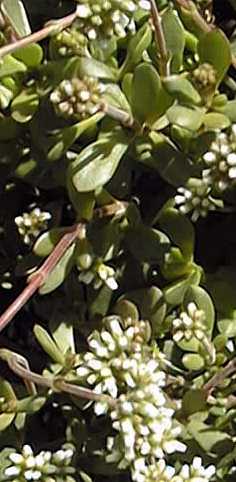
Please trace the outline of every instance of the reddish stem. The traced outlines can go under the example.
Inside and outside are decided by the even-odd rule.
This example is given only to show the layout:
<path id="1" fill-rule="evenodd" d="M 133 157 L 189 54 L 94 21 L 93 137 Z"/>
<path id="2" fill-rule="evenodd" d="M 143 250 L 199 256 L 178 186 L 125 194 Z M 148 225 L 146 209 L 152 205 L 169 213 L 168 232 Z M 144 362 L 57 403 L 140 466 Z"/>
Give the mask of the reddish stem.
<path id="1" fill-rule="evenodd" d="M 70 246 L 76 239 L 84 234 L 84 224 L 77 224 L 69 228 L 68 232 L 64 235 L 58 243 L 53 251 L 42 265 L 34 274 L 30 276 L 28 282 L 30 283 L 25 288 L 9 307 L 5 311 L 0 318 L 0 331 L 2 331 L 25 304 L 40 287 L 45 281 L 47 277 L 55 267 L 61 258 Z"/>
<path id="2" fill-rule="evenodd" d="M 48 24 L 38 31 L 20 39 L 10 44 L 3 46 L 0 50 L 0 57 L 10 54 L 14 52 L 20 48 L 24 47 L 32 43 L 35 43 L 40 41 L 52 34 L 64 29 L 69 26 L 73 23 L 77 16 L 77 12 L 76 11 L 58 20 L 54 20 L 53 22 Z"/>

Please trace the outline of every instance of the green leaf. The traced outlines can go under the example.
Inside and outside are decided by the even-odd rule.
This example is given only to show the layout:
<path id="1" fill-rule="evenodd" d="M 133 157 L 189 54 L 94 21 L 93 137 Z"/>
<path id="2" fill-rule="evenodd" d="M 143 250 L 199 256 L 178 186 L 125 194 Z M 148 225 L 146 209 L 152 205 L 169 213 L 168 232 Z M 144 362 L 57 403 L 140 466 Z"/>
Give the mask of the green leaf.
<path id="1" fill-rule="evenodd" d="M 195 267 L 192 262 L 185 259 L 181 251 L 178 247 L 172 246 L 167 254 L 166 252 L 164 261 L 161 267 L 161 271 L 164 277 L 168 280 L 172 280 L 186 275 L 191 272 L 195 269 Z"/>
<path id="2" fill-rule="evenodd" d="M 108 313 L 108 311 L 113 293 L 111 289 L 107 286 L 103 285 L 100 289 L 96 291 L 89 286 L 88 291 L 88 298 L 87 303 L 89 314 L 89 316 L 94 317 L 97 315 L 104 316 Z"/>
<path id="3" fill-rule="evenodd" d="M 37 110 L 39 105 L 39 99 L 38 94 L 34 93 L 31 92 L 26 90 L 27 91 L 22 91 L 18 96 L 13 99 L 11 106 L 12 118 L 17 122 L 21 123 L 25 123 L 29 121 L 33 116 Z"/>
<path id="4" fill-rule="evenodd" d="M 226 451 L 227 449 L 227 441 L 230 441 L 230 437 L 227 433 L 216 430 L 208 425 L 195 419 L 190 421 L 187 428 L 189 432 L 198 443 L 203 450 L 208 454 L 215 451 L 217 449 L 217 445 L 221 443 L 226 444 Z"/>
<path id="5" fill-rule="evenodd" d="M 34 333 L 37 340 L 45 352 L 49 355 L 51 359 L 63 366 L 65 362 L 65 359 L 63 354 L 61 350 L 57 344 L 53 339 L 43 327 L 39 325 L 35 325 L 34 328 Z"/>
<path id="6" fill-rule="evenodd" d="M 185 415 L 188 416 L 193 414 L 197 412 L 206 410 L 207 406 L 206 399 L 206 395 L 203 390 L 197 389 L 192 389 L 187 391 L 184 395 L 182 402 L 182 409 Z"/>
<path id="7" fill-rule="evenodd" d="M 71 178 L 68 176 L 67 183 L 67 189 L 70 200 L 77 214 L 78 218 L 78 220 L 91 220 L 93 216 L 93 212 L 96 200 L 95 197 L 94 191 L 84 192 L 78 192 L 75 187 L 73 183 Z"/>
<path id="8" fill-rule="evenodd" d="M 227 337 L 229 338 L 233 338 L 236 337 L 236 318 L 234 319 L 222 319 L 217 322 L 217 325 L 220 332 L 221 333 Z"/>
<path id="9" fill-rule="evenodd" d="M 0 380 L 0 397 L 2 397 L 7 401 L 17 401 L 15 393 L 10 383 L 5 380 L 1 379 Z"/>
<path id="10" fill-rule="evenodd" d="M 149 46 L 151 42 L 152 38 L 152 31 L 150 26 L 148 23 L 144 23 L 144 24 L 131 39 L 128 46 L 126 58 L 123 64 L 120 69 L 119 78 L 123 77 L 125 73 L 129 72 L 133 70 L 135 65 L 136 65 L 141 61 L 143 53 Z"/>
<path id="11" fill-rule="evenodd" d="M 224 33 L 220 30 L 215 29 L 202 35 L 200 38 L 198 46 L 198 52 L 200 59 L 200 63 L 207 63 L 211 64 L 215 68 L 217 75 L 217 84 L 218 86 L 226 74 L 229 67 L 231 63 L 231 53 L 230 44 L 227 38 Z"/>
<path id="12" fill-rule="evenodd" d="M 104 99 L 108 102 L 108 104 L 116 107 L 130 114 L 131 114 L 131 108 L 129 103 L 125 95 L 119 87 L 118 85 L 114 84 L 106 84 L 106 87 L 105 92 L 103 95 Z"/>
<path id="13" fill-rule="evenodd" d="M 193 86 L 189 80 L 180 76 L 176 75 L 172 75 L 163 79 L 163 84 L 168 93 L 171 95 L 181 103 L 198 104 L 201 102 L 201 98 L 197 90 Z"/>
<path id="14" fill-rule="evenodd" d="M 179 247 L 186 261 L 190 261 L 193 257 L 194 245 L 194 229 L 192 224 L 187 217 L 181 214 L 177 209 L 172 208 L 168 208 L 163 211 L 158 219 L 158 223 L 163 231 L 166 233 L 171 240 L 173 244 Z"/>
<path id="15" fill-rule="evenodd" d="M 112 311 L 115 315 L 116 314 L 125 320 L 125 319 L 129 319 L 129 318 L 135 322 L 139 321 L 139 313 L 138 309 L 135 304 L 125 297 L 126 298 L 119 298 L 116 303 Z M 126 297 L 129 298 L 129 295 Z"/>
<path id="16" fill-rule="evenodd" d="M 125 239 L 127 244 L 128 248 L 133 255 L 136 259 L 142 262 L 158 263 L 162 262 L 165 254 L 168 250 L 170 245 L 170 241 L 168 237 L 162 232 L 145 225 L 141 224 L 135 227 L 130 228 Z"/>
<path id="17" fill-rule="evenodd" d="M 72 324 L 67 323 L 66 321 L 60 320 L 60 322 L 56 322 L 54 321 L 50 322 L 50 328 L 53 335 L 53 339 L 54 339 L 57 345 L 63 354 L 65 354 L 69 351 L 71 353 L 75 353 L 75 346 L 73 328 Z"/>
<path id="18" fill-rule="evenodd" d="M 204 117 L 203 122 L 206 128 L 212 130 L 217 130 L 217 129 L 221 130 L 226 128 L 230 126 L 231 123 L 229 118 L 225 115 L 220 113 L 212 112 L 211 113 L 207 113 Z"/>
<path id="19" fill-rule="evenodd" d="M 92 244 L 94 251 L 98 257 L 102 258 L 104 262 L 107 262 L 117 255 L 120 249 L 120 245 L 122 237 L 122 234 L 120 228 L 119 222 L 114 221 L 110 223 L 103 226 L 99 229 L 99 226 L 95 224 L 94 229 L 90 231 L 88 237 Z"/>
<path id="20" fill-rule="evenodd" d="M 46 397 L 31 396 L 20 400 L 18 400 L 16 404 L 16 413 L 20 413 L 25 412 L 28 414 L 30 413 L 34 413 L 40 410 L 45 403 L 46 401 Z"/>
<path id="21" fill-rule="evenodd" d="M 111 179 L 117 168 L 121 159 L 125 153 L 129 145 L 129 140 L 123 130 L 118 128 L 110 132 L 109 136 L 104 139 L 100 139 L 86 147 L 77 157 L 69 169 L 69 177 L 71 177 L 74 185 L 78 192 L 83 192 L 92 191 L 106 184 Z"/>
<path id="22" fill-rule="evenodd" d="M 15 413 L 3 413 L 1 414 L 0 415 L 0 431 L 4 431 L 11 424 L 15 417 Z"/>
<path id="23" fill-rule="evenodd" d="M 89 76 L 94 77 L 100 79 L 108 80 L 112 81 L 116 81 L 116 74 L 114 70 L 113 70 L 108 66 L 104 63 L 100 62 L 97 60 L 87 57 L 80 57 L 78 63 L 77 68 L 77 72 L 79 76 L 79 77 L 83 78 L 85 76 Z"/>
<path id="24" fill-rule="evenodd" d="M 202 108 L 192 108 L 178 105 L 174 105 L 168 109 L 166 114 L 168 119 L 171 124 L 176 124 L 192 131 L 197 131 L 201 126 L 203 122 L 204 118 L 205 110 Z"/>
<path id="25" fill-rule="evenodd" d="M 0 78 L 8 76 L 11 76 L 19 73 L 23 73 L 27 71 L 27 67 L 24 63 L 19 61 L 11 55 L 5 55 L 2 60 L 1 58 L 0 69 Z"/>
<path id="26" fill-rule="evenodd" d="M 75 243 L 69 247 L 56 266 L 51 272 L 42 286 L 40 287 L 39 292 L 41 294 L 47 294 L 53 291 L 63 283 L 65 279 L 68 275 L 72 268 L 73 264 L 73 256 L 75 248 Z"/>
<path id="27" fill-rule="evenodd" d="M 71 126 L 61 129 L 58 133 L 53 135 L 51 143 L 54 144 L 49 149 L 47 157 L 49 161 L 53 162 L 61 158 L 74 143 L 86 130 L 94 126 L 103 118 L 104 114 L 99 113 L 89 118 L 79 122 Z"/>
<path id="28" fill-rule="evenodd" d="M 228 118 L 229 118 L 232 123 L 236 122 L 236 100 L 229 100 L 224 106 L 215 108 L 217 111 L 223 114 Z"/>
<path id="29" fill-rule="evenodd" d="M 210 292 L 215 304 L 219 319 L 220 318 L 236 318 L 236 300 L 235 296 L 236 290 L 236 272 L 234 266 L 221 266 L 217 271 L 212 274 L 211 273 L 206 275 L 206 281 L 205 285 Z"/>
<path id="30" fill-rule="evenodd" d="M 159 99 L 161 99 L 161 83 L 159 75 L 155 68 L 151 65 L 147 63 L 142 63 L 135 69 L 133 78 L 132 93 L 132 108 L 134 116 L 141 124 L 145 123 L 151 126 L 159 116 Z"/>
<path id="31" fill-rule="evenodd" d="M 171 144 L 167 138 L 153 131 L 150 134 L 153 144 L 150 156 L 143 160 L 142 162 L 146 165 L 153 169 L 157 170 L 161 177 L 166 181 L 176 187 L 184 185 L 187 180 L 191 175 L 192 169 L 190 162 L 185 154 L 179 150 L 172 144 Z"/>
<path id="32" fill-rule="evenodd" d="M 31 32 L 31 30 L 23 2 L 19 0 L 2 0 L 1 5 L 1 9 L 11 25 L 12 25 L 16 33 L 21 37 L 28 36 Z"/>
<path id="33" fill-rule="evenodd" d="M 171 305 L 176 306 L 182 303 L 186 292 L 189 286 L 194 284 L 198 285 L 200 283 L 201 277 L 201 271 L 195 267 L 190 274 L 167 285 L 163 290 L 167 303 Z"/>
<path id="34" fill-rule="evenodd" d="M 33 247 L 33 251 L 37 256 L 44 257 L 48 256 L 53 250 L 56 245 L 64 234 L 65 234 L 66 230 L 65 228 L 54 228 L 42 234 L 36 241 Z"/>
<path id="35" fill-rule="evenodd" d="M 132 89 L 133 77 L 133 73 L 126 73 L 122 80 L 122 89 L 125 95 L 129 102 L 130 104 L 132 100 Z"/>
<path id="36" fill-rule="evenodd" d="M 13 98 L 13 92 L 9 89 L 5 87 L 6 86 L 0 84 L 0 107 L 2 110 L 6 109 L 9 105 L 11 101 Z"/>
<path id="37" fill-rule="evenodd" d="M 29 68 L 34 68 L 38 67 L 41 63 L 43 58 L 43 51 L 42 47 L 38 44 L 34 43 L 36 44 L 30 44 L 24 47 L 19 49 L 14 53 L 14 57 L 18 60 L 22 62 Z"/>
<path id="38" fill-rule="evenodd" d="M 17 400 L 17 399 L 13 390 L 10 384 L 6 381 L 2 379 L 0 379 L 0 398 L 4 399 L 6 403 L 9 402 L 14 402 L 14 405 Z M 11 424 L 15 417 L 15 411 L 11 412 L 13 413 L 0 413 L 0 431 L 4 430 Z"/>
<path id="39" fill-rule="evenodd" d="M 184 29 L 178 17 L 172 8 L 168 8 L 170 9 L 165 10 L 162 16 L 162 25 L 164 33 L 167 49 L 170 56 L 170 64 L 172 73 L 177 73 L 180 69 L 182 65 L 183 61 L 183 56 L 185 44 L 185 40 Z"/>
<path id="40" fill-rule="evenodd" d="M 203 369 L 205 365 L 205 362 L 203 358 L 198 354 L 188 353 L 190 354 L 185 354 L 182 359 L 182 362 L 186 369 L 187 369 L 190 371 L 198 371 Z"/>

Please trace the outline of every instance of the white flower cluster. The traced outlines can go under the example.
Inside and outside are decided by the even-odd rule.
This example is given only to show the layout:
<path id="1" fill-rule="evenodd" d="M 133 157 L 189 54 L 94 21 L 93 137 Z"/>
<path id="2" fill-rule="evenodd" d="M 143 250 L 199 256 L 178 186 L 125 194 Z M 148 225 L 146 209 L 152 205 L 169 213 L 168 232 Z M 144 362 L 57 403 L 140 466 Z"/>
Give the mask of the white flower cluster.
<path id="1" fill-rule="evenodd" d="M 79 275 L 79 280 L 87 284 L 93 283 L 94 289 L 98 289 L 104 284 L 108 286 L 111 290 L 115 290 L 119 287 L 115 278 L 115 271 L 112 267 L 105 265 L 101 260 L 95 260 L 89 268 L 89 269 L 81 271 Z"/>
<path id="2" fill-rule="evenodd" d="M 32 449 L 29 445 L 24 445 L 22 449 L 22 453 L 18 453 L 14 452 L 10 453 L 8 457 L 11 463 L 4 471 L 5 481 L 23 482 L 28 481 L 53 482 L 57 482 L 59 475 L 61 482 L 75 482 L 75 480 L 72 476 L 76 470 L 71 466 L 72 458 L 74 453 L 71 448 L 61 449 L 53 453 L 49 451 L 42 451 L 35 456 Z"/>
<path id="3" fill-rule="evenodd" d="M 135 33 L 135 24 L 134 15 L 138 8 L 149 10 L 150 8 L 150 2 L 147 0 L 77 0 L 78 4 L 77 8 L 78 22 L 80 29 L 80 31 L 87 35 L 89 40 L 94 40 L 99 37 L 103 38 L 115 36 L 120 37 L 125 37 L 128 31 Z"/>
<path id="4" fill-rule="evenodd" d="M 174 410 L 169 405 L 164 389 L 166 382 L 166 374 L 161 368 L 163 357 L 158 350 L 149 345 L 151 330 L 148 322 L 128 318 L 124 320 L 115 315 L 104 319 L 105 326 L 100 332 L 94 331 L 88 340 L 90 350 L 82 356 L 80 365 L 77 369 L 77 376 L 88 384 L 93 386 L 96 393 L 101 394 L 108 394 L 117 400 L 110 408 L 106 399 L 95 403 L 95 414 L 100 415 L 106 413 L 109 408 L 113 428 L 117 433 L 107 439 L 107 446 L 109 453 L 106 461 L 118 463 L 120 469 L 131 467 L 131 472 L 135 473 L 134 465 L 136 460 L 143 460 L 143 463 L 148 465 L 150 459 L 156 460 L 176 451 L 185 451 L 185 445 L 178 440 L 182 430 L 180 425 L 174 418 Z M 137 480 L 134 475 L 133 480 Z"/>
<path id="5" fill-rule="evenodd" d="M 99 83 L 94 77 L 84 77 L 83 80 L 76 78 L 63 80 L 55 90 L 50 94 L 50 99 L 54 106 L 56 113 L 65 117 L 69 117 L 74 116 L 80 119 L 83 119 L 95 114 L 100 108 L 101 96 L 104 92 L 105 88 L 103 84 Z"/>
<path id="6" fill-rule="evenodd" d="M 135 478 L 132 479 L 138 482 L 170 482 L 168 481 L 177 482 L 209 482 L 212 478 L 215 473 L 215 467 L 212 465 L 206 468 L 202 465 L 202 459 L 199 457 L 194 457 L 191 465 L 184 464 L 177 476 L 174 467 L 166 465 L 165 461 L 162 459 L 155 464 L 150 464 L 147 468 L 142 459 L 135 461 L 135 470 L 134 474 Z"/>
<path id="7" fill-rule="evenodd" d="M 146 370 L 142 366 L 139 374 L 136 379 L 137 384 L 135 389 L 130 390 L 125 394 L 120 395 L 116 405 L 111 414 L 113 428 L 118 432 L 118 434 L 108 438 L 107 447 L 111 454 L 107 456 L 107 462 L 116 462 L 121 469 L 130 467 L 133 480 L 137 480 L 136 473 L 135 462 L 138 460 L 148 467 L 150 459 L 153 460 L 163 459 L 165 455 L 177 452 L 184 452 L 187 446 L 178 440 L 182 430 L 180 424 L 173 418 L 175 413 L 173 409 L 168 407 L 167 400 L 163 388 L 165 384 L 165 373 L 158 369 L 154 360 L 150 360 L 146 365 Z"/>
<path id="8" fill-rule="evenodd" d="M 192 212 L 191 218 L 194 223 L 200 217 L 207 217 L 208 212 L 216 209 L 216 201 L 211 195 L 211 188 L 208 183 L 205 179 L 195 178 L 190 178 L 187 183 L 186 187 L 182 187 L 178 188 L 177 193 L 175 197 L 175 203 L 178 207 L 181 213 L 186 214 Z"/>
<path id="9" fill-rule="evenodd" d="M 192 212 L 191 219 L 195 222 L 200 217 L 206 217 L 209 211 L 213 211 L 218 207 L 223 207 L 223 201 L 212 196 L 213 192 L 217 192 L 221 193 L 236 183 L 236 124 L 233 124 L 228 133 L 222 132 L 216 133 L 216 138 L 212 143 L 209 150 L 203 155 L 202 159 L 204 163 L 204 167 L 201 178 L 190 178 L 187 182 L 186 186 L 178 188 L 175 198 L 175 203 L 180 211 L 184 214 Z"/>
<path id="10" fill-rule="evenodd" d="M 203 159 L 206 165 L 206 169 L 203 170 L 203 178 L 208 185 L 221 191 L 225 191 L 229 187 L 236 181 L 236 124 L 234 124 L 228 134 L 220 132 L 210 146 L 210 150 L 203 155 Z"/>
<path id="11" fill-rule="evenodd" d="M 134 322 L 130 319 L 125 322 L 117 316 L 110 316 L 104 319 L 104 327 L 100 332 L 94 331 L 88 339 L 89 351 L 82 356 L 80 365 L 77 369 L 77 376 L 81 379 L 85 380 L 88 384 L 94 386 L 95 393 L 106 393 L 116 398 L 119 390 L 122 386 L 131 387 L 135 386 L 136 381 L 134 376 L 140 368 L 141 357 L 144 350 L 143 345 L 148 343 L 150 336 L 150 326 L 148 322 L 140 321 Z M 94 405 L 96 413 L 101 413 L 102 409 L 101 404 L 99 403 Z"/>
<path id="12" fill-rule="evenodd" d="M 23 213 L 22 216 L 17 216 L 15 219 L 15 224 L 17 225 L 19 233 L 23 238 L 24 244 L 30 244 L 47 226 L 48 221 L 51 219 L 51 214 L 48 212 L 43 212 L 37 207 L 28 213 Z"/>
<path id="13" fill-rule="evenodd" d="M 215 352 L 215 348 L 210 339 L 207 332 L 206 316 L 204 310 L 200 310 L 194 302 L 190 302 L 187 307 L 187 311 L 184 311 L 180 313 L 179 317 L 173 320 L 173 340 L 177 343 L 183 340 L 187 341 L 194 340 L 200 341 L 202 350 L 206 358 L 210 363 L 214 363 L 216 354 Z"/>

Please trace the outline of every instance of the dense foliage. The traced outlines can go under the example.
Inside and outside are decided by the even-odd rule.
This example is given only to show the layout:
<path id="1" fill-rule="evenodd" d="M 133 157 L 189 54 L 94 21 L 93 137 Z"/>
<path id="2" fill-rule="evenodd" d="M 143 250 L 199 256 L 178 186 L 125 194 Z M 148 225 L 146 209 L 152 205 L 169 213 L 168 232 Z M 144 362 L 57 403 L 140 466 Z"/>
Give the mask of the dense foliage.
<path id="1" fill-rule="evenodd" d="M 0 54 L 0 288 L 2 312 L 10 306 L 0 319 L 1 339 L 0 422 L 0 481 L 85 482 L 118 481 L 149 482 L 234 482 L 236 477 L 236 364 L 235 352 L 236 322 L 236 128 L 236 1 L 188 0 L 2 0 L 0 6 L 1 17 Z"/>

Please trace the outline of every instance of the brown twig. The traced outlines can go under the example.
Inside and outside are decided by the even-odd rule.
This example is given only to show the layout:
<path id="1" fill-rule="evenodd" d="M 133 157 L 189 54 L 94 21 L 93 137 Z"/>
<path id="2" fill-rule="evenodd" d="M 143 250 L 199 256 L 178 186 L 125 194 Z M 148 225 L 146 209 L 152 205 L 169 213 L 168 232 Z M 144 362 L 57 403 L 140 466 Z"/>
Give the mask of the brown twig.
<path id="1" fill-rule="evenodd" d="M 38 374 L 30 370 L 28 367 L 22 366 L 22 361 L 20 356 L 14 353 L 8 352 L 7 357 L 4 353 L 2 356 L 1 349 L 0 352 L 0 356 L 6 360 L 11 370 L 20 377 L 32 385 L 32 384 L 36 384 L 47 388 L 53 390 L 51 391 L 56 391 L 68 393 L 78 398 L 89 400 L 95 402 L 107 402 L 110 406 L 114 406 L 117 400 L 107 395 L 99 394 L 89 389 L 70 383 L 65 382 L 62 378 L 56 377 L 58 378 L 46 377 Z"/>
<path id="2" fill-rule="evenodd" d="M 12 54 L 13 53 L 20 48 L 21 48 L 33 43 L 38 42 L 49 36 L 62 30 L 71 25 L 77 17 L 77 11 L 76 11 L 60 19 L 51 21 L 50 23 L 46 24 L 43 28 L 36 32 L 20 39 L 10 44 L 4 46 L 0 48 L 0 58 L 8 54 Z"/>
<path id="3" fill-rule="evenodd" d="M 26 303 L 45 281 L 48 276 L 55 267 L 64 254 L 72 243 L 78 238 L 84 236 L 84 232 L 85 228 L 84 224 L 80 223 L 69 228 L 67 233 L 60 240 L 53 251 L 39 269 L 29 277 L 28 281 L 29 283 L 20 294 L 1 316 L 0 319 L 0 331 L 2 331 L 18 312 Z"/>
<path id="4" fill-rule="evenodd" d="M 203 390 L 204 390 L 208 397 L 211 393 L 216 387 L 221 385 L 227 377 L 228 377 L 236 371 L 236 358 L 235 358 L 229 362 L 221 371 L 217 373 L 203 386 Z"/>
<path id="5" fill-rule="evenodd" d="M 170 75 L 169 66 L 169 56 L 167 48 L 166 43 L 165 37 L 162 25 L 162 21 L 161 16 L 158 10 L 155 0 L 150 0 L 151 6 L 151 12 L 153 24 L 155 31 L 155 36 L 157 45 L 158 45 L 160 57 L 160 70 L 161 75 L 166 76 Z"/>

